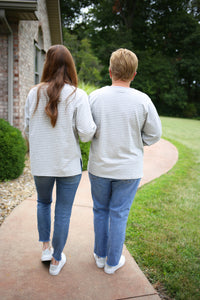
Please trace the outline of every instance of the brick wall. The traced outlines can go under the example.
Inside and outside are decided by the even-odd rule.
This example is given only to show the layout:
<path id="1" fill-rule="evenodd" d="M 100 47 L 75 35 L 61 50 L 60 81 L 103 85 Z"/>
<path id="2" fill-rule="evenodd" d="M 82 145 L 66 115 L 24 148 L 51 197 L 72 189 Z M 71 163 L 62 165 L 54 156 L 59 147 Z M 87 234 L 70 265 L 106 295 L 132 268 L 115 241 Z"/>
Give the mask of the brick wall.
<path id="1" fill-rule="evenodd" d="M 19 102 L 19 46 L 18 27 L 18 23 L 13 23 L 15 24 L 10 24 L 13 32 L 13 61 L 14 59 L 13 68 L 13 126 L 20 128 L 20 117 L 19 113 L 20 109 Z"/>
<path id="2" fill-rule="evenodd" d="M 43 34 L 43 47 L 46 52 L 51 45 L 51 41 L 46 4 L 46 0 L 38 0 L 38 15 L 39 21 L 19 21 L 19 29 L 18 33 L 19 39 L 19 80 L 18 84 L 19 94 L 18 98 L 15 102 L 15 106 L 17 113 L 14 117 L 14 125 L 23 131 L 24 123 L 24 112 L 25 102 L 30 88 L 34 86 L 35 55 L 35 50 L 34 41 L 38 42 L 39 36 L 38 37 L 39 27 Z"/>
<path id="3" fill-rule="evenodd" d="M 50 34 L 46 4 L 46 0 L 38 0 L 38 10 L 37 14 L 40 21 L 20 21 L 17 23 L 9 23 L 13 31 L 13 56 L 14 60 L 13 71 L 13 125 L 23 131 L 24 123 L 24 112 L 25 102 L 30 88 L 34 86 L 35 56 L 35 48 L 34 41 L 38 42 L 39 37 L 38 32 L 42 32 L 43 45 L 42 47 L 46 52 L 51 45 L 51 38 Z M 8 37 L 0 34 L 0 118 L 8 119 L 8 49 Z"/>
<path id="4" fill-rule="evenodd" d="M 26 98 L 31 87 L 34 86 L 34 58 L 35 50 L 34 41 L 34 37 L 38 27 L 38 21 L 20 21 L 19 26 L 19 67 L 18 71 L 19 77 L 19 85 L 18 87 L 19 91 L 19 95 L 17 101 L 18 109 L 18 113 L 19 119 L 14 115 L 14 125 L 23 131 L 24 121 L 24 109 Z"/>
<path id="5" fill-rule="evenodd" d="M 8 37 L 5 35 L 1 35 L 0 38 L 0 118 L 4 118 L 2 119 L 8 120 Z"/>

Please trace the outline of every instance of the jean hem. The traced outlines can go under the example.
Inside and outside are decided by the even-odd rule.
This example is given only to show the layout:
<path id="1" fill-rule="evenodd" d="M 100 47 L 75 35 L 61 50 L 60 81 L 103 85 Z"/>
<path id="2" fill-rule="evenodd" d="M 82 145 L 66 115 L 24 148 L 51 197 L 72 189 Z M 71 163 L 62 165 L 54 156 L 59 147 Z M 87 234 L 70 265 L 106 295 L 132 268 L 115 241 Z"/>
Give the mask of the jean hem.
<path id="1" fill-rule="evenodd" d="M 98 256 L 100 258 L 106 258 L 108 256 L 99 256 L 95 251 L 94 254 Z"/>
<path id="2" fill-rule="evenodd" d="M 39 242 L 50 242 L 50 240 L 39 240 Z"/>
<path id="3" fill-rule="evenodd" d="M 55 260 L 60 262 L 62 258 L 63 257 L 59 258 L 61 259 L 59 260 L 53 256 L 52 256 Z"/>
<path id="4" fill-rule="evenodd" d="M 114 267 L 118 266 L 119 263 L 115 265 L 111 265 L 106 262 L 106 264 L 110 267 Z"/>

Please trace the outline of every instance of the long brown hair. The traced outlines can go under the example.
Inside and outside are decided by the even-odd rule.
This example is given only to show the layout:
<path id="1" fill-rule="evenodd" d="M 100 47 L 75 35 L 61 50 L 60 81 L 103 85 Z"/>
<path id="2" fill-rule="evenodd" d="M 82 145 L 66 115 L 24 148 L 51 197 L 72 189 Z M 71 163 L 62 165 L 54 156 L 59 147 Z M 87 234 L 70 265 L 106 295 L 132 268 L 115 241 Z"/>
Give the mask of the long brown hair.
<path id="1" fill-rule="evenodd" d="M 55 45 L 51 46 L 47 52 L 40 84 L 39 85 L 37 93 L 37 101 L 34 113 L 36 112 L 39 103 L 40 91 L 43 86 L 47 84 L 47 91 L 48 101 L 45 108 L 46 115 L 50 117 L 52 127 L 55 127 L 58 115 L 58 106 L 60 94 L 63 87 L 65 83 L 74 86 L 75 88 L 71 95 L 75 92 L 78 84 L 77 72 L 75 66 L 74 61 L 70 52 L 65 46 L 61 45 Z"/>

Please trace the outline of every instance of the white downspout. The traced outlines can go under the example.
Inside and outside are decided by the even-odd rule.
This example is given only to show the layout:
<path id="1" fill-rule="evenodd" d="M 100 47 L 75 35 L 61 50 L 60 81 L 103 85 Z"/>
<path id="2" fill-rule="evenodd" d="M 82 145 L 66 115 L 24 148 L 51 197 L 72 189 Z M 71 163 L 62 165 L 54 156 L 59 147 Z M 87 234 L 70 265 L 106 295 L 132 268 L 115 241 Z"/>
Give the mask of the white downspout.
<path id="1" fill-rule="evenodd" d="M 13 125 L 13 33 L 11 28 L 6 18 L 5 14 L 5 10 L 0 10 L 0 17 L 4 19 L 4 24 L 5 24 L 7 28 L 9 33 L 8 36 L 8 120 L 11 125 Z"/>

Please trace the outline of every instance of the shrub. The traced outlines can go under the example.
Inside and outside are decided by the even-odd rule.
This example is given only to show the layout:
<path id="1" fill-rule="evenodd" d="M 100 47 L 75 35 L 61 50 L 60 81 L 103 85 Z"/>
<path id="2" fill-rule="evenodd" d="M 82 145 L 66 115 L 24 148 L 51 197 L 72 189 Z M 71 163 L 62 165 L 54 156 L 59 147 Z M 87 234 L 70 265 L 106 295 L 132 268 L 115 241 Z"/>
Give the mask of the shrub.
<path id="1" fill-rule="evenodd" d="M 196 103 L 188 103 L 183 114 L 184 117 L 189 118 L 194 118 L 198 116 L 197 108 L 195 104 Z"/>
<path id="2" fill-rule="evenodd" d="M 18 177 L 22 174 L 25 164 L 25 159 L 26 151 L 27 151 L 25 139 L 24 139 L 20 130 L 12 126 L 6 121 L 2 119 L 0 119 L 0 181 L 8 180 L 17 178 Z"/>
<path id="3" fill-rule="evenodd" d="M 82 161 L 83 165 L 82 167 L 83 171 L 87 170 L 87 165 L 89 157 L 89 153 L 90 147 L 91 142 L 84 143 L 80 141 L 79 140 L 81 151 L 82 157 Z"/>

